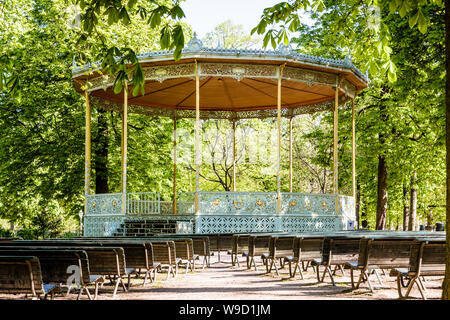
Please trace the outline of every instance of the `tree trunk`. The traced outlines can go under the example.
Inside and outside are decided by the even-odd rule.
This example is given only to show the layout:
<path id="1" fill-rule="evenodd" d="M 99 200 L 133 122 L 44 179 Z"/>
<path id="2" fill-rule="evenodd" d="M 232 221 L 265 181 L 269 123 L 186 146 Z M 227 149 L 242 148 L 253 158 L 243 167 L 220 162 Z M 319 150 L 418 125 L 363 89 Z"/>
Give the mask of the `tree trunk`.
<path id="1" fill-rule="evenodd" d="M 417 229 L 416 223 L 417 207 L 417 190 L 415 185 L 416 181 L 416 175 L 417 175 L 416 171 L 414 171 L 411 177 L 411 184 L 410 205 L 410 212 L 408 230 L 411 231 L 416 231 Z"/>
<path id="2" fill-rule="evenodd" d="M 107 112 L 101 109 L 98 109 L 97 125 L 98 125 L 97 135 L 95 141 L 94 149 L 95 155 L 94 165 L 95 173 L 95 190 L 96 194 L 107 193 L 109 192 L 108 177 L 108 169 L 107 165 L 108 157 L 108 144 L 109 140 L 108 133 L 108 125 Z"/>
<path id="3" fill-rule="evenodd" d="M 356 229 L 359 229 L 360 225 L 360 199 L 361 197 L 360 186 L 359 182 L 357 182 L 356 195 L 355 211 L 356 217 Z"/>
<path id="4" fill-rule="evenodd" d="M 403 231 L 407 231 L 408 230 L 409 218 L 409 204 L 408 193 L 408 189 L 404 184 L 403 189 Z"/>
<path id="5" fill-rule="evenodd" d="M 367 218 L 367 205 L 364 201 L 363 204 L 361 212 L 361 226 L 363 229 L 367 229 L 369 228 Z"/>
<path id="6" fill-rule="evenodd" d="M 450 58 L 449 60 L 450 52 L 450 0 L 445 0 L 445 26 L 446 34 L 445 38 L 446 56 L 446 238 L 450 240 L 450 81 L 449 77 L 450 71 Z M 445 276 L 442 287 L 443 288 L 442 299 L 446 300 L 450 300 L 450 241 L 447 241 L 446 267 Z"/>
<path id="7" fill-rule="evenodd" d="M 380 155 L 378 159 L 378 174 L 377 207 L 376 226 L 376 230 L 384 230 L 386 227 L 387 203 L 388 194 L 387 191 L 387 180 L 388 170 L 384 156 Z"/>

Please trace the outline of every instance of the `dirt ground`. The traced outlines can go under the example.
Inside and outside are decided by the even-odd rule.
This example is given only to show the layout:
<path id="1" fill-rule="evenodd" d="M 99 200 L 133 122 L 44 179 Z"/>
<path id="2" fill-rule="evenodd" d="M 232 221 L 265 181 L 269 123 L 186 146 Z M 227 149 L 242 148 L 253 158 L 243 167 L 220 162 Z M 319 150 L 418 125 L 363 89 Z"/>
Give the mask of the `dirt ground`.
<path id="1" fill-rule="evenodd" d="M 375 289 L 375 294 L 369 291 L 366 282 L 357 290 L 351 290 L 350 274 L 349 270 L 345 270 L 346 274 L 344 277 L 339 270 L 335 276 L 336 286 L 332 285 L 328 275 L 323 283 L 319 283 L 311 267 L 304 274 L 304 280 L 297 274 L 294 279 L 289 279 L 289 272 L 287 267 L 281 270 L 279 277 L 274 272 L 267 274 L 263 265 L 259 262 L 258 271 L 247 269 L 243 257 L 240 267 L 231 265 L 231 256 L 222 254 L 222 262 L 217 262 L 217 255 L 212 257 L 210 268 L 201 269 L 185 274 L 185 269 L 180 269 L 177 277 L 165 281 L 167 273 L 159 273 L 156 282 L 142 286 L 143 279 L 132 278 L 132 286 L 128 293 L 119 288 L 117 296 L 112 297 L 113 286 L 107 282 L 99 291 L 99 299 L 110 300 L 246 300 L 254 300 L 321 299 L 389 300 L 398 298 L 397 288 L 395 278 L 387 275 L 381 275 L 382 284 L 381 287 L 375 275 L 371 275 L 371 281 Z M 428 299 L 440 299 L 442 278 L 427 278 L 425 283 Z M 66 296 L 57 295 L 54 300 L 65 299 L 77 299 L 77 293 L 73 292 Z M 0 299 L 23 299 L 24 295 L 0 295 Z M 411 296 L 420 300 L 420 294 L 415 285 Z M 83 300 L 88 298 L 83 296 Z"/>

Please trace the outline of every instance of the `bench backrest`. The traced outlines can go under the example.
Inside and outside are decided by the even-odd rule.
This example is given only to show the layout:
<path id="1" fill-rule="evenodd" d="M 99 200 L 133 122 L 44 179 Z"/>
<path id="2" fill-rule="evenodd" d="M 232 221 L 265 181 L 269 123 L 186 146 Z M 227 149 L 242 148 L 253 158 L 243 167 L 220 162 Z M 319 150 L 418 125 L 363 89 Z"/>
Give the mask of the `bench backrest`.
<path id="1" fill-rule="evenodd" d="M 193 258 L 194 251 L 193 250 L 193 243 L 192 239 L 184 240 L 180 240 L 174 239 L 173 241 L 175 245 L 175 254 L 176 258 L 178 258 L 188 260 L 192 260 Z"/>
<path id="2" fill-rule="evenodd" d="M 41 269 L 42 279 L 44 283 L 66 283 L 71 274 L 68 272 L 68 268 L 72 266 L 78 266 L 80 269 L 80 280 L 82 284 L 86 284 L 90 282 L 90 274 L 91 274 L 88 256 L 85 250 L 81 249 L 54 247 L 12 247 L 0 247 L 0 255 L 4 256 L 8 255 L 13 256 L 36 256 L 39 260 Z"/>
<path id="3" fill-rule="evenodd" d="M 272 236 L 270 240 L 269 247 L 269 258 L 272 259 L 281 258 L 287 256 L 293 256 L 294 244 L 294 242 L 296 238 L 296 236 L 281 237 L 273 236 Z"/>
<path id="4" fill-rule="evenodd" d="M 313 238 L 309 238 L 297 237 L 294 241 L 294 250 L 293 254 L 294 258 L 300 261 L 309 261 L 313 259 L 322 259 L 323 245 L 325 238 L 321 237 Z"/>
<path id="5" fill-rule="evenodd" d="M 391 268 L 408 267 L 409 263 L 411 246 L 414 242 L 414 240 L 394 239 L 361 239 L 358 261 L 358 265 L 366 266 L 376 266 L 380 268 Z"/>
<path id="6" fill-rule="evenodd" d="M 223 251 L 232 250 L 232 244 L 233 234 L 218 234 L 217 237 L 217 250 Z"/>
<path id="7" fill-rule="evenodd" d="M 357 261 L 358 259 L 360 240 L 359 238 L 340 238 L 336 239 L 330 238 L 325 238 L 323 246 L 323 260 L 328 264 L 344 264 L 347 262 Z"/>
<path id="8" fill-rule="evenodd" d="M 34 256 L 0 256 L 0 293 L 5 294 L 23 294 L 42 295 L 44 292 L 40 263 L 38 258 Z"/>
<path id="9" fill-rule="evenodd" d="M 100 275 L 116 275 L 121 276 L 127 274 L 126 269 L 127 268 L 124 250 L 122 247 L 114 247 L 83 247 L 87 254 L 89 259 L 89 265 L 91 274 Z"/>
<path id="10" fill-rule="evenodd" d="M 248 243 L 250 235 L 246 234 L 248 235 L 233 235 L 232 240 L 232 253 L 235 254 L 241 254 L 245 251 L 248 251 Z"/>
<path id="11" fill-rule="evenodd" d="M 251 235 L 249 238 L 248 246 L 249 256 L 253 257 L 264 254 L 269 254 L 269 250 L 270 240 L 273 237 L 269 235 Z"/>
<path id="12" fill-rule="evenodd" d="M 412 245 L 411 249 L 409 267 L 409 273 L 417 276 L 422 275 L 436 275 L 436 276 L 445 274 L 446 252 L 446 245 L 445 241 L 418 241 Z"/>
<path id="13" fill-rule="evenodd" d="M 159 241 L 153 240 L 155 241 L 151 241 L 151 243 L 153 250 L 153 258 L 154 262 L 160 263 L 163 264 L 174 265 L 176 260 L 175 259 L 175 253 L 176 255 L 175 248 L 175 243 L 172 241 Z"/>

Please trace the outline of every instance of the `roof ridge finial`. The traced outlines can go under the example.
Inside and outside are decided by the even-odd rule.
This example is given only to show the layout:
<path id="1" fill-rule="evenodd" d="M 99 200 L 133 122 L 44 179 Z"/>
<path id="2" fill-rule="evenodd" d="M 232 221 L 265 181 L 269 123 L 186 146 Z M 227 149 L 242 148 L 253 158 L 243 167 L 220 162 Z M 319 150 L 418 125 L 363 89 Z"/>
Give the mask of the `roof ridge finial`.
<path id="1" fill-rule="evenodd" d="M 349 53 L 345 56 L 344 60 L 346 64 L 351 65 L 352 65 L 352 60 L 351 53 L 349 50 Z"/>
<path id="2" fill-rule="evenodd" d="M 198 51 L 202 49 L 203 48 L 203 44 L 201 40 L 197 38 L 197 33 L 195 32 L 193 33 L 193 37 L 187 44 L 186 49 L 189 51 Z"/>

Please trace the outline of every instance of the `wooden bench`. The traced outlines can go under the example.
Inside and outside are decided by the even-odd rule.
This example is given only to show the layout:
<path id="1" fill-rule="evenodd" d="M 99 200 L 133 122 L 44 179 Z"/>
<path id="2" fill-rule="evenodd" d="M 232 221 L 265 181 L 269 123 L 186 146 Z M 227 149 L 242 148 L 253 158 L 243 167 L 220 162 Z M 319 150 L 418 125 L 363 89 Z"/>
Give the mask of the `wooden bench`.
<path id="1" fill-rule="evenodd" d="M 257 272 L 256 257 L 260 257 L 264 266 L 266 266 L 268 261 L 269 253 L 269 249 L 270 241 L 272 236 L 265 234 L 263 235 L 250 235 L 248 243 L 248 257 L 247 268 L 250 269 L 253 264 L 255 270 Z"/>
<path id="2" fill-rule="evenodd" d="M 290 277 L 295 277 L 297 270 L 298 270 L 302 280 L 303 278 L 303 274 L 302 269 L 306 271 L 311 263 L 317 274 L 318 270 L 313 263 L 314 261 L 318 261 L 322 258 L 323 250 L 324 237 L 319 236 L 315 235 L 303 235 L 301 236 L 297 236 L 294 241 L 293 255 L 284 257 L 286 261 L 289 265 L 289 271 Z"/>
<path id="3" fill-rule="evenodd" d="M 446 243 L 445 239 L 441 241 L 433 240 L 426 240 L 418 241 L 412 244 L 410 253 L 409 264 L 408 268 L 395 268 L 391 270 L 390 275 L 397 277 L 397 286 L 400 299 L 409 297 L 414 284 L 416 284 L 421 295 L 422 299 L 426 300 L 426 289 L 421 277 L 428 276 L 445 276 Z M 404 278 L 410 282 L 406 285 L 406 292 L 403 296 L 402 290 Z"/>
<path id="4" fill-rule="evenodd" d="M 339 267 L 339 269 L 345 277 L 345 272 L 343 266 L 348 262 L 357 262 L 359 253 L 360 238 L 347 238 L 349 237 L 333 238 L 324 238 L 322 257 L 321 259 L 313 259 L 311 264 L 317 267 L 316 271 L 318 282 L 323 282 L 327 273 L 329 274 L 332 284 L 335 285 L 334 277 L 333 277 Z M 324 266 L 323 274 L 320 278 L 320 266 Z M 331 269 L 333 265 L 335 267 L 333 271 Z"/>
<path id="5" fill-rule="evenodd" d="M 39 240 L 29 241 L 25 240 L 15 241 L 9 245 L 14 246 L 32 246 L 45 248 L 54 247 L 55 249 L 64 247 L 85 250 L 89 258 L 90 273 L 95 275 L 108 276 L 115 285 L 113 296 L 115 296 L 119 285 L 121 284 L 126 293 L 131 285 L 131 274 L 136 274 L 136 268 L 133 266 L 127 266 L 124 247 L 127 249 L 132 264 L 137 262 L 140 268 L 146 266 L 145 261 L 148 248 L 139 246 L 139 244 L 128 243 L 130 244 L 111 242 L 114 240 L 95 240 L 73 241 L 65 239 L 61 239 L 61 241 L 47 240 Z M 123 277 L 128 277 L 127 288 L 125 288 Z M 2 248 L 3 244 L 0 244 L 0 249 Z M 110 278 L 114 276 L 114 281 Z M 149 265 L 150 271 L 153 270 Z M 156 267 L 154 272 L 156 276 Z"/>
<path id="6" fill-rule="evenodd" d="M 382 284 L 381 280 L 376 269 L 407 268 L 409 264 L 410 250 L 414 240 L 401 238 L 400 239 L 390 238 L 377 238 L 379 239 L 362 238 L 360 241 L 358 257 L 358 262 L 349 261 L 344 265 L 351 269 L 350 270 L 352 289 L 357 289 L 363 281 L 367 281 L 368 286 L 371 292 L 375 292 L 369 277 L 369 272 L 375 272 L 375 273 L 381 286 Z M 354 272 L 359 270 L 360 272 L 359 278 L 355 286 L 354 276 Z"/>
<path id="7" fill-rule="evenodd" d="M 89 266 L 89 261 L 86 251 L 80 249 L 56 247 L 19 247 L 15 246 L 11 247 L 2 246 L 0 249 L 0 255 L 5 256 L 36 256 L 39 260 L 41 268 L 42 279 L 45 284 L 55 284 L 61 286 L 68 286 L 68 293 L 72 286 L 73 282 L 69 284 L 68 281 L 71 275 L 70 272 L 74 267 L 79 269 L 80 275 L 79 281 L 80 289 L 77 299 L 79 300 L 84 291 L 90 300 L 92 300 L 92 295 L 87 287 L 90 283 L 95 285 L 95 290 L 94 301 L 98 295 L 98 285 L 104 281 L 102 276 L 93 274 Z"/>
<path id="8" fill-rule="evenodd" d="M 203 257 L 202 266 L 202 270 L 206 266 L 210 267 L 210 257 L 212 254 L 210 244 L 210 239 L 208 235 L 188 234 L 155 234 L 153 238 L 171 238 L 175 239 L 180 238 L 188 238 L 192 240 L 193 244 L 193 254 L 194 260 L 200 260 L 200 257 Z"/>
<path id="9" fill-rule="evenodd" d="M 195 260 L 193 248 L 193 243 L 192 239 L 186 238 L 164 238 L 163 240 L 169 241 L 174 243 L 175 249 L 171 251 L 172 255 L 173 253 L 172 262 L 176 264 L 174 266 L 177 271 L 178 265 L 185 265 L 185 272 L 186 274 L 190 268 L 193 272 L 195 265 Z"/>
<path id="10" fill-rule="evenodd" d="M 26 294 L 25 298 L 29 294 L 39 299 L 46 299 L 49 295 L 53 300 L 54 293 L 59 290 L 58 285 L 52 284 L 45 284 L 43 283 L 40 263 L 38 258 L 34 256 L 0 256 L 0 293 L 5 294 Z"/>
<path id="11" fill-rule="evenodd" d="M 152 244 L 146 245 L 144 241 L 126 239 L 122 240 L 118 239 L 108 239 L 106 240 L 94 240 L 92 245 L 119 247 L 124 250 L 126 265 L 128 269 L 134 269 L 133 273 L 138 274 L 137 270 L 144 270 L 145 272 L 143 283 L 142 285 L 145 286 L 148 280 L 153 283 L 157 276 L 157 271 L 160 263 L 154 261 Z M 77 241 L 72 244 L 77 246 Z M 132 286 L 130 282 L 129 287 Z"/>
<path id="12" fill-rule="evenodd" d="M 232 237 L 232 245 L 231 254 L 232 262 L 232 266 L 234 266 L 237 264 L 238 267 L 240 267 L 240 262 L 238 256 L 238 255 L 242 254 L 242 256 L 246 257 L 247 265 L 248 267 L 248 243 L 250 235 L 248 234 L 234 234 Z"/>
<path id="13" fill-rule="evenodd" d="M 151 240 L 151 245 L 153 248 L 153 253 L 154 261 L 160 262 L 160 268 L 168 268 L 166 281 L 168 280 L 171 273 L 174 278 L 178 275 L 178 267 L 179 261 L 176 257 L 176 249 L 174 241 L 155 240 Z M 150 245 L 150 242 L 145 244 Z"/>
<path id="14" fill-rule="evenodd" d="M 266 270 L 268 273 L 272 271 L 273 267 L 275 270 L 277 275 L 279 275 L 278 267 L 277 264 L 277 260 L 279 260 L 280 268 L 284 268 L 285 258 L 288 257 L 293 257 L 294 253 L 294 243 L 297 236 L 277 236 L 279 235 L 270 237 L 269 248 L 269 253 L 266 265 Z"/>

